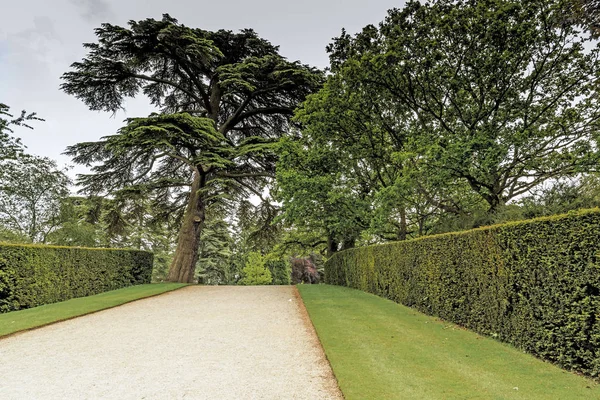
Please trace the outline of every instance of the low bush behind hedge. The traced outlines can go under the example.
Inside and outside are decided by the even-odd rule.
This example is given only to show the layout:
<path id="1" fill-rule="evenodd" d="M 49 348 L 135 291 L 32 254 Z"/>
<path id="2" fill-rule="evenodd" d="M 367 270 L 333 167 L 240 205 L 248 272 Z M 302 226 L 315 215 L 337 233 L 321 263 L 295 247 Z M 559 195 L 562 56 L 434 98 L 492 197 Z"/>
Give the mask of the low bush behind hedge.
<path id="1" fill-rule="evenodd" d="M 8 312 L 95 294 L 137 284 L 149 283 L 151 278 L 153 255 L 149 252 L 134 250 L 107 249 L 11 244 L 0 243 L 0 312 Z"/>
<path id="2" fill-rule="evenodd" d="M 408 241 L 353 249 L 336 254 L 326 264 L 326 283 L 348 286 L 373 293 L 497 338 L 562 366 L 596 376 L 600 373 L 600 265 L 598 258 L 600 247 L 600 210 L 594 209 L 564 215 L 510 223 L 461 232 L 431 236 Z"/>

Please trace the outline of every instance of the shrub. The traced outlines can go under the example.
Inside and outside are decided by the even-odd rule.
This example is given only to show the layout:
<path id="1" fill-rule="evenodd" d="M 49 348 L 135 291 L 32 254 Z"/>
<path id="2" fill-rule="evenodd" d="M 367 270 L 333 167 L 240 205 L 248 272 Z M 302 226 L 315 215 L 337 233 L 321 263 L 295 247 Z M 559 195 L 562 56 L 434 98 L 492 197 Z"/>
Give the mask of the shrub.
<path id="1" fill-rule="evenodd" d="M 600 210 L 594 209 L 560 216 L 510 223 L 463 232 L 439 235 L 408 241 L 348 250 L 335 255 L 326 262 L 326 283 L 348 286 L 373 293 L 497 338 L 559 365 L 597 377 L 600 372 Z"/>
<path id="2" fill-rule="evenodd" d="M 292 258 L 291 262 L 292 266 L 292 284 L 301 284 L 299 283 L 315 284 L 319 283 L 320 277 L 319 273 L 314 263 L 312 256 L 307 258 Z"/>
<path id="3" fill-rule="evenodd" d="M 246 264 L 242 271 L 243 277 L 240 281 L 240 284 L 245 285 L 268 285 L 272 283 L 272 279 L 271 272 L 266 268 L 263 256 L 257 252 L 250 252 Z"/>
<path id="4" fill-rule="evenodd" d="M 132 250 L 100 249 L 27 245 L 0 244 L 0 312 L 8 312 L 95 294 L 132 285 L 149 283 L 151 278 L 153 259 L 152 253 Z"/>

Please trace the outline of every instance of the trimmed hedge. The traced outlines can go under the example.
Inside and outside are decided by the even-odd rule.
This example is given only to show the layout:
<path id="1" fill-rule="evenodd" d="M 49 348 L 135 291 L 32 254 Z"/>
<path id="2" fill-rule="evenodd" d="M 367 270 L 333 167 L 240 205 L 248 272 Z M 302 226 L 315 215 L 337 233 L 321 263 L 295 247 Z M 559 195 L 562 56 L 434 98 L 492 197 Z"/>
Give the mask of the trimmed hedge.
<path id="1" fill-rule="evenodd" d="M 600 370 L 600 210 L 594 209 L 558 216 L 505 224 L 462 232 L 425 237 L 413 240 L 347 250 L 336 254 L 326 262 L 326 283 L 347 286 L 373 293 L 512 344 L 519 348 L 564 367 L 598 378 Z"/>
<path id="2" fill-rule="evenodd" d="M 13 311 L 90 295 L 138 284 L 150 283 L 153 263 L 153 254 L 145 251 L 28 245 L 0 244 L 0 313 Z"/>

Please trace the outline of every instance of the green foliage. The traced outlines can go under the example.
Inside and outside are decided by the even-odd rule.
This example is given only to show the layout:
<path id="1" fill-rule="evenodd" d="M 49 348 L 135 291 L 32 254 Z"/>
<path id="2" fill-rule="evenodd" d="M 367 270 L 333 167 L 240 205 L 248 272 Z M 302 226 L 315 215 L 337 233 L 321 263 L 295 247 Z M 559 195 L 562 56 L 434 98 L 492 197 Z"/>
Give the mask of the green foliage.
<path id="1" fill-rule="evenodd" d="M 272 283 L 273 279 L 270 271 L 265 265 L 265 261 L 262 255 L 257 252 L 250 252 L 247 257 L 246 266 L 242 269 L 243 276 L 239 283 L 243 285 L 268 285 Z"/>
<path id="2" fill-rule="evenodd" d="M 25 149 L 19 138 L 11 136 L 14 127 L 23 127 L 31 129 L 30 121 L 43 121 L 33 113 L 27 114 L 24 110 L 17 118 L 12 115 L 8 106 L 0 102 L 0 240 L 14 242 L 45 242 L 48 236 L 58 225 L 57 215 L 59 214 L 60 202 L 68 193 L 67 187 L 70 182 L 64 171 L 59 170 L 55 162 L 47 158 L 34 156 L 24 153 Z"/>
<path id="3" fill-rule="evenodd" d="M 23 244 L 27 244 L 32 243 L 27 236 L 19 233 L 6 228 L 0 228 L 0 243 L 12 243 L 16 244 L 18 243 Z"/>
<path id="4" fill-rule="evenodd" d="M 266 268 L 268 269 L 272 277 L 272 285 L 291 285 L 291 266 L 289 262 L 285 260 L 277 259 L 270 259 L 267 256 L 267 260 L 265 263 Z"/>
<path id="5" fill-rule="evenodd" d="M 589 31 L 592 36 L 597 39 L 600 35 L 600 3 L 596 0 L 567 0 L 566 2 L 567 10 L 566 15 L 569 19 L 573 20 L 588 31 Z"/>
<path id="6" fill-rule="evenodd" d="M 396 150 L 404 165 L 433 180 L 436 186 L 444 186 L 445 182 L 463 182 L 493 210 L 552 178 L 570 176 L 596 167 L 598 154 L 595 142 L 600 112 L 595 90 L 600 64 L 600 49 L 572 23 L 565 20 L 564 2 L 536 0 L 530 1 L 499 0 L 469 1 L 440 0 L 432 2 L 408 1 L 403 9 L 392 9 L 379 27 L 369 26 L 353 38 L 344 33 L 330 48 L 332 64 L 336 73 L 381 94 L 372 98 L 373 106 L 384 115 L 408 115 L 405 120 L 389 127 L 405 137 L 404 145 Z"/>
<path id="7" fill-rule="evenodd" d="M 47 243 L 52 245 L 63 246 L 98 247 L 101 245 L 105 246 L 112 232 L 102 223 L 106 206 L 111 200 L 99 198 L 89 198 L 70 196 L 61 200 L 58 218 L 60 225 L 52 232 L 47 236 Z"/>
<path id="8" fill-rule="evenodd" d="M 340 248 L 351 247 L 360 234 L 360 230 L 368 227 L 367 217 L 369 204 L 366 198 L 370 193 L 369 185 L 354 166 L 356 159 L 349 158 L 350 150 L 339 147 L 332 149 L 322 141 L 323 137 L 311 138 L 307 134 L 299 141 L 288 139 L 282 141 L 279 147 L 279 159 L 277 171 L 277 189 L 274 195 L 276 200 L 281 201 L 283 213 L 279 218 L 289 227 L 295 226 L 310 232 L 322 232 L 324 237 L 313 241 L 301 234 L 289 238 L 290 244 L 294 240 L 302 242 L 307 248 L 327 245 L 327 252 L 330 254 Z M 321 133 L 330 140 L 332 136 L 326 130 Z"/>
<path id="9" fill-rule="evenodd" d="M 144 94 L 165 114 L 130 120 L 120 133 L 95 143 L 83 143 L 69 148 L 68 152 L 81 164 L 99 163 L 93 167 L 93 174 L 82 177 L 81 182 L 87 191 L 94 193 L 118 192 L 122 195 L 140 189 L 150 191 L 166 213 L 183 214 L 177 247 L 168 279 L 191 282 L 198 259 L 198 248 L 203 224 L 211 205 L 218 201 L 234 209 L 232 203 L 242 201 L 252 194 L 260 196 L 273 177 L 276 159 L 274 148 L 279 138 L 292 128 L 291 119 L 294 109 L 323 83 L 323 72 L 297 62 L 290 62 L 279 54 L 279 49 L 248 28 L 237 33 L 225 30 L 211 31 L 187 27 L 165 13 L 161 20 L 149 19 L 129 22 L 128 28 L 105 23 L 96 30 L 97 42 L 83 45 L 90 51 L 82 61 L 72 64 L 72 70 L 63 75 L 62 90 L 81 99 L 93 110 L 115 111 L 121 108 L 126 98 Z"/>
<path id="10" fill-rule="evenodd" d="M 280 145 L 276 195 L 282 206 L 281 220 L 293 231 L 317 233 L 318 240 L 296 240 L 309 249 L 312 243 L 327 244 L 327 254 L 358 244 L 379 243 L 480 226 L 519 217 L 514 204 L 531 192 L 547 186 L 552 180 L 576 177 L 597 170 L 600 103 L 596 102 L 600 49 L 569 15 L 569 1 L 467 0 L 411 1 L 391 11 L 378 26 L 369 25 L 354 36 L 344 32 L 329 46 L 331 73 L 321 91 L 308 97 L 295 114 L 302 128 L 299 134 Z"/>
<path id="11" fill-rule="evenodd" d="M 213 210 L 208 217 L 201 235 L 199 251 L 199 259 L 197 266 L 198 282 L 203 284 L 212 285 L 228 285 L 235 284 L 235 278 L 232 273 L 233 239 L 229 230 L 229 225 L 223 218 L 219 210 Z"/>
<path id="12" fill-rule="evenodd" d="M 596 317 L 600 305 L 600 242 L 600 210 L 594 209 L 565 215 L 511 223 L 457 233 L 439 235 L 403 242 L 353 249 L 335 255 L 326 263 L 326 281 L 331 284 L 344 285 L 373 293 L 510 343 L 530 353 L 568 368 L 596 377 L 600 374 L 600 318 Z"/>
<path id="13" fill-rule="evenodd" d="M 143 251 L 60 247 L 50 246 L 0 244 L 0 312 L 8 312 L 95 294 L 128 286 L 150 282 L 152 270 L 153 254 Z"/>
<path id="14" fill-rule="evenodd" d="M 17 159 L 0 161 L 0 226 L 22 236 L 27 236 L 29 241 L 45 243 L 49 235 L 58 227 L 61 202 L 68 194 L 68 187 L 70 180 L 64 171 L 59 170 L 55 162 L 47 158 L 21 154 Z"/>
<path id="15" fill-rule="evenodd" d="M 236 220 L 237 240 L 245 252 L 253 251 L 257 251 L 263 254 L 270 252 L 277 243 L 282 233 L 282 224 L 277 218 L 280 211 L 279 205 L 273 204 L 272 199 L 261 196 L 261 202 L 257 205 L 246 199 L 240 202 L 237 208 L 235 216 Z"/>
<path id="16" fill-rule="evenodd" d="M 173 222 L 178 218 L 173 215 L 166 215 L 159 210 L 153 207 L 152 197 L 145 192 L 142 191 L 114 198 L 69 196 L 60 201 L 60 212 L 57 217 L 58 227 L 47 236 L 46 243 L 50 245 L 88 247 L 130 248 L 149 251 L 154 254 L 153 282 L 165 281 L 172 254 L 176 232 Z M 0 231 L 0 240 L 13 243 L 28 243 L 28 238 L 23 238 Z"/>

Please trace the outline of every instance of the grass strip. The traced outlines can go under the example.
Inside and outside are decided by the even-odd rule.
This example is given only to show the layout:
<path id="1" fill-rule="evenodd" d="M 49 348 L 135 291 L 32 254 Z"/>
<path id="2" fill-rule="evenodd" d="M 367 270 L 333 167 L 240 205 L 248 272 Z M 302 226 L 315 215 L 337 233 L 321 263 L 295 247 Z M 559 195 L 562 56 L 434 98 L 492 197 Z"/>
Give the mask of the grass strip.
<path id="1" fill-rule="evenodd" d="M 551 364 L 540 360 L 515 348 L 382 298 L 360 291 L 343 287 L 324 285 L 298 285 L 299 290 L 346 400 L 361 399 L 594 399 L 600 399 L 600 386 L 594 381 L 561 369 Z"/>
<path id="2" fill-rule="evenodd" d="M 171 283 L 160 283 L 156 284 L 147 284 L 134 286 L 111 291 L 91 296 L 71 299 L 67 301 L 45 305 L 24 310 L 0 314 L 0 337 L 50 324 L 114 307 L 140 299 L 164 293 L 184 287 L 187 284 Z"/>

